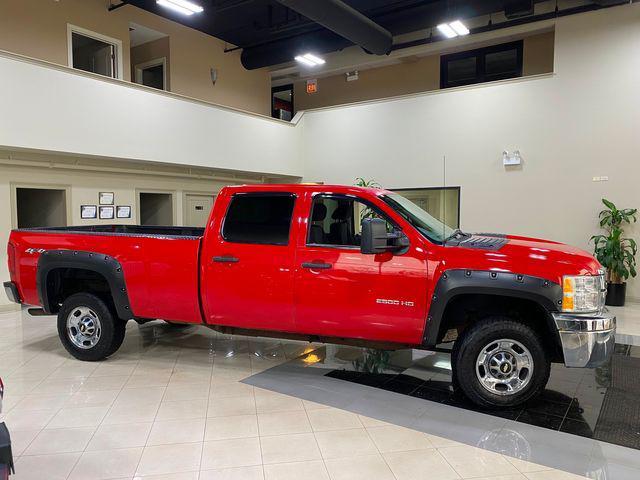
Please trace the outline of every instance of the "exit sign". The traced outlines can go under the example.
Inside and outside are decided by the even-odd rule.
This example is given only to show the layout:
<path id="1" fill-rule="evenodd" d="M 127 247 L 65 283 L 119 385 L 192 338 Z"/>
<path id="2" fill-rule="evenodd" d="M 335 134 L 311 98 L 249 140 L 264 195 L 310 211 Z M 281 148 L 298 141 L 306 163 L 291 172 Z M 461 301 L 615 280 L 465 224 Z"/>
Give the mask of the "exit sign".
<path id="1" fill-rule="evenodd" d="M 318 90 L 317 79 L 313 79 L 311 80 L 307 80 L 306 85 L 306 93 L 309 94 L 313 94 L 317 93 Z"/>

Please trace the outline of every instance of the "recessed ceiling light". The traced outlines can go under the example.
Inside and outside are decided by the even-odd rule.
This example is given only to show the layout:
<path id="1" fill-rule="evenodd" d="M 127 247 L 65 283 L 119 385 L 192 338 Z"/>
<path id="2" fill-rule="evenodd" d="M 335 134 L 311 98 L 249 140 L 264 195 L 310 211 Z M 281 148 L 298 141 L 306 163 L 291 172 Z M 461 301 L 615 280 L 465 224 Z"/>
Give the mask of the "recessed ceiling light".
<path id="1" fill-rule="evenodd" d="M 462 36 L 466 35 L 470 33 L 469 29 L 464 25 L 462 21 L 458 20 L 448 23 L 444 23 L 437 26 L 438 30 L 447 38 L 453 38 L 457 36 Z"/>
<path id="2" fill-rule="evenodd" d="M 295 59 L 298 62 L 308 66 L 316 66 L 315 62 L 313 62 L 310 60 L 309 60 L 303 56 L 296 56 Z"/>
<path id="3" fill-rule="evenodd" d="M 305 65 L 310 66 L 316 66 L 321 65 L 326 63 L 325 60 L 315 55 L 310 53 L 305 54 L 296 56 L 295 60 Z"/>
<path id="4" fill-rule="evenodd" d="M 449 24 L 452 29 L 459 35 L 462 36 L 466 35 L 470 33 L 468 28 L 459 20 L 455 20 L 457 21 L 452 22 Z"/>
<path id="5" fill-rule="evenodd" d="M 444 23 L 437 26 L 438 29 L 445 37 L 449 38 L 453 38 L 457 36 L 459 36 L 458 35 L 449 24 Z"/>
<path id="6" fill-rule="evenodd" d="M 186 0 L 156 0 L 157 4 L 162 6 L 168 8 L 186 15 L 192 15 L 195 13 L 200 13 L 204 11 L 203 7 L 193 2 Z"/>
<path id="7" fill-rule="evenodd" d="M 317 56 L 310 53 L 308 53 L 304 55 L 305 58 L 313 62 L 318 65 L 321 65 L 326 63 L 325 60 Z"/>

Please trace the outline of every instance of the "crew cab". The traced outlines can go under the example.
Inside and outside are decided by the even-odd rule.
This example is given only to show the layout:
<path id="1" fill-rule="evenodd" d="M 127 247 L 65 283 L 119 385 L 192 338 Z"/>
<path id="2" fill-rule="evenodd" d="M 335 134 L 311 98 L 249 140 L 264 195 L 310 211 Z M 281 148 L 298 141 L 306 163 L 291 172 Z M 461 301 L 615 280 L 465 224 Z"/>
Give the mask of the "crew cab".
<path id="1" fill-rule="evenodd" d="M 292 184 L 225 187 L 219 192 L 205 228 L 106 225 L 13 230 L 9 238 L 8 255 L 11 281 L 4 284 L 8 296 L 16 302 L 41 308 L 41 313 L 57 314 L 58 331 L 63 346 L 79 360 L 96 361 L 115 354 L 124 339 L 126 322 L 162 319 L 170 323 L 199 324 L 227 333 L 270 336 L 394 349 L 409 348 L 431 349 L 442 343 L 453 342 L 452 359 L 454 385 L 480 406 L 502 406 L 523 403 L 546 387 L 551 362 L 562 362 L 569 367 L 595 367 L 607 361 L 614 347 L 616 318 L 604 308 L 605 282 L 601 265 L 587 252 L 552 241 L 487 233 L 472 234 L 452 229 L 403 197 L 387 190 L 346 186 Z"/>

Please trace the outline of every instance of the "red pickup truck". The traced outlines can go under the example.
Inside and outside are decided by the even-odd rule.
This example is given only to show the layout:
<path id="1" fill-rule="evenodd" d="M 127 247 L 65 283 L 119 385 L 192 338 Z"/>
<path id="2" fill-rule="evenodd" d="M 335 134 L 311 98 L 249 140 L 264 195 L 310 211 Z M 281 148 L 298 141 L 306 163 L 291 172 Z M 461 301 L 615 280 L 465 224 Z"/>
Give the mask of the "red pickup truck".
<path id="1" fill-rule="evenodd" d="M 294 184 L 226 187 L 218 195 L 205 228 L 108 225 L 13 230 L 8 243 L 8 258 L 11 281 L 5 283 L 6 294 L 16 302 L 41 307 L 40 313 L 57 314 L 59 336 L 66 349 L 76 358 L 89 361 L 102 360 L 117 351 L 125 336 L 125 322 L 162 319 L 172 323 L 200 324 L 226 333 L 270 336 L 390 348 L 432 348 L 441 343 L 455 341 L 452 353 L 453 382 L 473 401 L 486 407 L 520 404 L 544 389 L 552 361 L 575 367 L 594 367 L 608 361 L 615 342 L 615 319 L 604 307 L 605 281 L 601 265 L 587 252 L 552 241 L 487 233 L 473 234 L 451 229 L 402 196 L 386 190 L 342 186 Z"/>

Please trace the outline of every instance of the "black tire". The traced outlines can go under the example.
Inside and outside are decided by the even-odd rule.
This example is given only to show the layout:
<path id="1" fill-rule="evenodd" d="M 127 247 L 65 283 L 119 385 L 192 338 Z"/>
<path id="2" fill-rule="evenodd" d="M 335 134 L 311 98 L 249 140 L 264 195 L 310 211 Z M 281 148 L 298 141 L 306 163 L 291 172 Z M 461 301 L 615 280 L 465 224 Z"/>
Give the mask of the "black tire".
<path id="1" fill-rule="evenodd" d="M 542 392 L 546 385 L 550 374 L 550 363 L 549 356 L 545 350 L 543 341 L 538 333 L 529 326 L 506 317 L 494 316 L 479 321 L 467 328 L 457 340 L 452 351 L 452 366 L 454 378 L 454 388 L 458 388 L 474 403 L 482 408 L 510 407 L 522 404 Z M 519 391 L 510 394 L 505 391 L 502 395 L 494 393 L 485 388 L 478 377 L 476 369 L 476 364 L 482 349 L 499 339 L 507 339 L 514 340 L 528 349 L 533 362 L 533 368 L 527 383 Z"/>
<path id="2" fill-rule="evenodd" d="M 96 296 L 88 293 L 78 293 L 68 297 L 63 303 L 59 312 L 57 322 L 59 338 L 67 351 L 77 359 L 84 361 L 97 361 L 105 359 L 117 351 L 124 341 L 126 322 L 119 319 L 115 313 L 109 308 L 105 302 Z M 100 335 L 95 345 L 87 348 L 81 348 L 72 341 L 67 329 L 67 320 L 73 311 L 82 307 L 86 307 L 95 313 L 99 321 L 100 327 Z"/>

